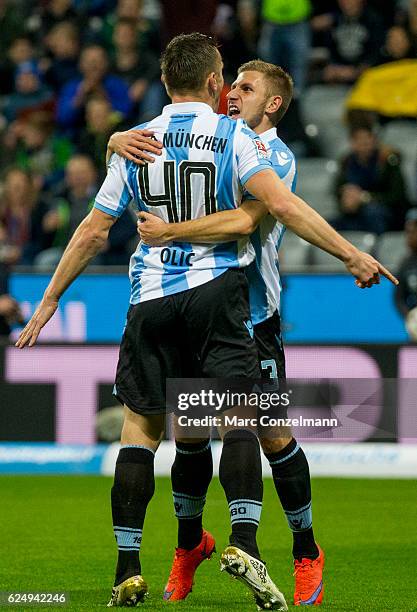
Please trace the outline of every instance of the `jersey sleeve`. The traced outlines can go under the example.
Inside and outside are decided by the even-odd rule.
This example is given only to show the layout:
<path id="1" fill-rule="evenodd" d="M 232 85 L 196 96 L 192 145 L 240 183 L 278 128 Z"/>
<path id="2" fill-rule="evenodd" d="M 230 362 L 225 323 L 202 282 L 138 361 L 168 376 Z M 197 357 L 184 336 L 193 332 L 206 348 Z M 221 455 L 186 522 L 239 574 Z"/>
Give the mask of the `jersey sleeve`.
<path id="1" fill-rule="evenodd" d="M 236 153 L 237 169 L 240 183 L 243 187 L 251 177 L 258 172 L 273 168 L 268 158 L 267 150 L 264 144 L 259 137 L 243 123 L 241 130 L 236 136 Z"/>
<path id="2" fill-rule="evenodd" d="M 297 188 L 298 174 L 298 169 L 296 160 L 294 158 L 294 167 L 295 169 L 294 176 L 292 181 L 291 190 L 294 194 L 295 193 Z"/>
<path id="3" fill-rule="evenodd" d="M 120 217 L 133 199 L 133 194 L 127 180 L 126 161 L 117 154 L 113 154 L 109 163 L 107 175 L 95 199 L 94 207 L 103 212 L 115 217 Z"/>

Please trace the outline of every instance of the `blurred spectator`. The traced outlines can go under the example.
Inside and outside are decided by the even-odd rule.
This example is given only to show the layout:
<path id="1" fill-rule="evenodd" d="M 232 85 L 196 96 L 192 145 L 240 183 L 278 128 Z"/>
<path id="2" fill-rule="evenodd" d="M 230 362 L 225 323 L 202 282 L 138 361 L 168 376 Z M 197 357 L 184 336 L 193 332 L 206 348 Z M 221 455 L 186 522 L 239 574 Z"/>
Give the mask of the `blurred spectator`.
<path id="1" fill-rule="evenodd" d="M 108 12 L 113 11 L 116 3 L 115 0 L 72 0 L 72 5 L 79 13 L 86 14 L 92 16 L 97 16 L 105 14 Z"/>
<path id="2" fill-rule="evenodd" d="M 54 102 L 53 94 L 49 88 L 42 84 L 40 72 L 36 61 L 29 61 L 18 65 L 15 74 L 15 91 L 6 100 L 3 110 L 3 114 L 8 122 L 14 121 L 18 117 L 40 109 L 49 109 L 53 108 Z"/>
<path id="3" fill-rule="evenodd" d="M 309 145 L 304 128 L 300 107 L 299 98 L 306 85 L 308 67 L 311 44 L 311 29 L 309 19 L 312 9 L 312 4 L 310 0 L 295 0 L 291 2 L 284 0 L 261 0 L 261 26 L 258 44 L 258 52 L 261 58 L 265 61 L 280 65 L 290 73 L 294 81 L 294 96 L 286 115 L 280 126 L 280 136 L 285 139 L 298 154 L 305 155 L 308 149 Z"/>
<path id="4" fill-rule="evenodd" d="M 6 0 L 0 0 L 0 30 L 1 34 L 0 39 L 0 57 L 4 57 L 7 50 L 16 38 L 23 34 L 24 28 L 24 23 L 21 17 L 19 7 Z"/>
<path id="5" fill-rule="evenodd" d="M 165 47 L 168 42 L 175 36 L 181 33 L 189 33 L 197 31 L 207 35 L 212 35 L 212 26 L 216 16 L 217 10 L 219 4 L 218 0 L 207 0 L 203 3 L 195 2 L 195 0 L 178 0 L 174 3 L 170 0 L 161 0 L 162 20 L 161 26 L 162 32 L 162 46 Z"/>
<path id="6" fill-rule="evenodd" d="M 82 76 L 69 82 L 62 90 L 58 102 L 57 116 L 59 124 L 64 128 L 79 128 L 83 125 L 86 103 L 91 95 L 102 95 L 107 97 L 113 109 L 118 111 L 126 118 L 132 110 L 132 102 L 129 97 L 128 86 L 121 78 L 108 73 L 108 59 L 106 51 L 98 45 L 91 45 L 82 50 L 80 58 L 80 71 Z"/>
<path id="7" fill-rule="evenodd" d="M 74 155 L 67 164 L 64 187 L 53 199 L 51 208 L 43 219 L 43 230 L 49 236 L 52 247 L 39 254 L 35 261 L 35 265 L 42 268 L 57 265 L 64 249 L 73 233 L 80 223 L 92 208 L 97 190 L 97 174 L 93 162 L 87 155 Z M 120 265 L 128 263 L 130 256 L 128 242 L 136 233 L 136 224 L 127 210 L 110 230 L 108 241 L 104 251 L 96 259 L 94 263 Z"/>
<path id="8" fill-rule="evenodd" d="M 417 36 L 417 0 L 404 0 L 399 2 L 399 6 L 397 6 L 396 17 L 396 24 L 400 25 L 406 28 L 406 29 L 415 40 Z"/>
<path id="9" fill-rule="evenodd" d="M 57 183 L 63 179 L 65 166 L 72 153 L 73 147 L 68 139 L 56 133 L 53 114 L 43 111 L 32 112 L 28 117 L 12 123 L 5 137 L 3 150 L 5 159 L 9 164 L 12 159 L 14 164 L 24 170 L 29 170 L 38 190 L 48 191 Z"/>
<path id="10" fill-rule="evenodd" d="M 247 37 L 242 35 L 236 15 L 237 6 L 244 3 L 234 0 L 205 0 L 205 2 L 195 2 L 195 0 L 178 0 L 174 3 L 170 0 L 161 0 L 161 40 L 163 48 L 175 36 L 181 33 L 189 33 L 197 31 L 210 36 L 214 36 L 221 43 L 225 69 L 226 82 L 230 77 L 234 80 L 236 69 L 240 64 L 248 59 L 246 45 Z"/>
<path id="11" fill-rule="evenodd" d="M 119 20 L 128 20 L 136 23 L 136 27 L 137 45 L 139 52 L 147 51 L 159 56 L 161 48 L 159 29 L 159 24 L 151 20 L 144 17 L 144 0 L 118 0 L 116 10 L 110 13 L 105 17 L 96 33 L 90 32 L 89 37 L 97 40 L 108 49 L 112 49 L 114 29 Z"/>
<path id="12" fill-rule="evenodd" d="M 52 57 L 49 59 L 44 60 L 45 70 L 44 76 L 47 84 L 49 84 L 56 93 L 60 91 L 64 84 L 78 77 L 79 35 L 77 28 L 71 21 L 63 21 L 52 28 L 45 40 L 45 43 Z"/>
<path id="13" fill-rule="evenodd" d="M 407 30 L 401 26 L 392 26 L 387 33 L 385 43 L 381 50 L 379 63 L 384 63 L 392 61 L 396 61 L 404 59 L 416 58 L 416 50 L 411 37 Z"/>
<path id="14" fill-rule="evenodd" d="M 315 29 L 325 34 L 324 38 L 330 54 L 330 62 L 323 71 L 323 80 L 330 83 L 353 83 L 365 68 L 376 64 L 379 56 L 379 52 L 384 40 L 384 30 L 383 23 L 378 14 L 367 5 L 367 0 L 338 0 L 339 10 L 328 14 L 316 16 L 312 23 Z"/>
<path id="15" fill-rule="evenodd" d="M 240 0 L 237 5 L 237 16 L 240 26 L 241 35 L 246 44 L 252 58 L 256 55 L 256 44 L 258 36 L 256 5 L 250 0 Z"/>
<path id="16" fill-rule="evenodd" d="M 35 58 L 35 49 L 32 41 L 29 36 L 20 36 L 14 40 L 9 49 L 8 54 L 11 61 L 15 67 L 26 62 L 33 61 Z"/>
<path id="17" fill-rule="evenodd" d="M 27 27 L 36 39 L 38 46 L 42 47 L 45 39 L 54 26 L 65 21 L 72 21 L 80 30 L 82 25 L 81 15 L 72 7 L 72 0 L 48 0 L 45 2 L 40 2 L 34 3 L 33 11 L 27 22 Z"/>
<path id="18" fill-rule="evenodd" d="M 12 167 L 6 173 L 4 177 L 3 191 L 0 200 L 0 242 L 2 254 L 1 261 L 9 265 L 17 263 L 31 263 L 35 254 L 44 248 L 46 244 L 42 230 L 41 220 L 45 210 L 43 203 L 38 201 L 37 193 L 30 174 L 18 168 Z"/>
<path id="19" fill-rule="evenodd" d="M 0 262 L 0 338 L 8 337 L 10 333 L 12 324 L 16 323 L 23 324 L 23 318 L 18 303 L 8 294 L 8 273 L 7 268 L 4 264 Z"/>
<path id="20" fill-rule="evenodd" d="M 290 2 L 286 0 L 262 0 L 262 23 L 259 41 L 259 56 L 265 61 L 283 66 L 291 74 L 297 94 L 305 89 L 311 42 L 311 35 L 309 19 L 312 8 L 310 0 L 294 0 Z"/>
<path id="21" fill-rule="evenodd" d="M 80 152 L 90 157 L 98 170 L 100 182 L 104 179 L 106 172 L 106 155 L 107 143 L 112 133 L 117 130 L 122 118 L 120 113 L 113 111 L 107 99 L 102 97 L 97 96 L 90 98 L 86 106 L 86 127 L 81 131 L 78 143 L 78 148 Z"/>
<path id="22" fill-rule="evenodd" d="M 35 262 L 54 266 L 59 260 L 64 248 L 74 231 L 92 207 L 97 189 L 97 176 L 93 162 L 89 157 L 82 155 L 74 155 L 69 161 L 66 167 L 64 186 L 53 196 L 51 208 L 44 217 L 42 223 L 44 232 L 49 235 L 52 248 L 41 254 Z"/>
<path id="23" fill-rule="evenodd" d="M 243 63 L 252 59 L 257 55 L 257 13 L 254 6 L 247 0 L 237 2 L 219 3 L 214 21 L 212 25 L 212 34 L 218 41 L 221 48 L 224 65 L 224 77 L 227 84 L 233 83 L 239 66 Z"/>
<path id="24" fill-rule="evenodd" d="M 380 234 L 385 231 L 396 230 L 403 228 L 405 213 L 409 205 L 407 199 L 405 184 L 400 165 L 400 158 L 398 153 L 380 143 L 370 127 L 357 126 L 351 129 L 351 152 L 342 160 L 336 182 L 336 195 L 338 199 L 341 215 L 332 223 L 336 229 L 344 231 L 364 231 Z"/>
<path id="25" fill-rule="evenodd" d="M 417 37 L 417 0 L 409 0 L 408 22 L 408 26 L 410 31 L 414 37 Z"/>
<path id="26" fill-rule="evenodd" d="M 383 23 L 384 30 L 388 29 L 391 25 L 395 24 L 396 16 L 399 6 L 402 2 L 409 2 L 409 0 L 383 0 L 383 2 L 380 0 L 367 0 L 367 4 L 372 10 L 378 14 Z"/>
<path id="27" fill-rule="evenodd" d="M 402 316 L 406 319 L 411 311 L 417 308 L 417 208 L 413 208 L 408 211 L 406 218 L 405 229 L 406 240 L 409 248 L 409 253 L 403 261 L 397 274 L 399 280 L 399 284 L 396 288 L 395 295 L 395 301 L 397 308 Z"/>
<path id="28" fill-rule="evenodd" d="M 116 23 L 113 33 L 114 57 L 111 67 L 112 72 L 122 78 L 129 86 L 129 95 L 135 106 L 135 119 L 140 124 L 153 118 L 160 112 L 165 100 L 165 92 L 160 79 L 160 70 L 158 57 L 150 51 L 145 50 L 138 52 L 137 22 L 123 17 Z"/>
<path id="29" fill-rule="evenodd" d="M 20 36 L 14 40 L 8 50 L 0 60 L 0 94 L 5 95 L 13 93 L 15 72 L 18 65 L 33 61 L 34 57 L 34 47 L 29 37 L 25 36 Z"/>

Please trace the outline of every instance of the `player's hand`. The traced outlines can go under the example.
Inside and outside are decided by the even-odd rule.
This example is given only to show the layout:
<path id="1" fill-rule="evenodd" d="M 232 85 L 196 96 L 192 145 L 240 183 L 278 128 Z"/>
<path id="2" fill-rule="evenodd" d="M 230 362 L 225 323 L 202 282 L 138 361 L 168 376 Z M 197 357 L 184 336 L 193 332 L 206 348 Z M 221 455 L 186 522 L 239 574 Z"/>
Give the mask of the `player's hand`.
<path id="1" fill-rule="evenodd" d="M 371 288 L 372 286 L 380 283 L 380 275 L 385 277 L 395 285 L 399 284 L 398 279 L 394 276 L 379 262 L 369 254 L 358 250 L 355 254 L 348 259 L 345 263 L 347 269 L 356 279 L 355 284 L 361 288 Z"/>
<path id="2" fill-rule="evenodd" d="M 15 346 L 22 349 L 27 345 L 30 347 L 34 345 L 38 337 L 41 330 L 54 314 L 58 306 L 58 300 L 44 297 L 31 318 L 20 334 Z"/>
<path id="3" fill-rule="evenodd" d="M 149 246 L 160 246 L 169 241 L 165 234 L 168 227 L 168 224 L 160 218 L 152 214 L 144 212 L 139 212 L 138 215 L 137 230 L 142 240 Z"/>
<path id="4" fill-rule="evenodd" d="M 154 155 L 161 155 L 163 144 L 155 139 L 151 130 L 129 130 L 122 132 L 116 132 L 110 137 L 108 145 L 109 149 L 121 156 L 134 162 L 139 165 L 144 165 L 145 162 L 154 163 L 155 159 Z"/>

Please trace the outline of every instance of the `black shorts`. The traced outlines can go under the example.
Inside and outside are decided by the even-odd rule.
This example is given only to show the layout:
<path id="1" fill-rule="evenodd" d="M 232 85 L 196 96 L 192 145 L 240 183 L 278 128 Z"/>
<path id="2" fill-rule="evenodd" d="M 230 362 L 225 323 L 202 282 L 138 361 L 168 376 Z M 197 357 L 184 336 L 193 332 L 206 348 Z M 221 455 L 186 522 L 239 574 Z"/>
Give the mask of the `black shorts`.
<path id="1" fill-rule="evenodd" d="M 283 380 L 286 378 L 285 357 L 281 329 L 280 317 L 277 311 L 270 318 L 254 326 L 254 337 L 257 347 L 262 378 L 270 378 Z"/>
<path id="2" fill-rule="evenodd" d="M 143 302 L 129 308 L 126 327 L 121 344 L 114 392 L 118 400 L 126 405 L 133 411 L 140 414 L 161 414 L 166 412 L 166 378 L 192 378 L 196 376 L 207 378 L 259 378 L 258 354 L 254 340 L 250 315 L 248 287 L 245 272 L 239 269 L 229 269 L 214 280 L 194 288 L 171 295 Z"/>
<path id="3" fill-rule="evenodd" d="M 263 392 L 270 393 L 278 392 L 283 395 L 287 392 L 286 383 L 286 378 L 285 357 L 281 331 L 280 317 L 277 311 L 272 316 L 261 323 L 254 326 L 255 336 L 255 340 L 258 351 L 262 379 L 275 379 L 270 383 L 266 381 L 262 387 Z M 261 438 L 268 439 L 273 439 L 285 437 L 291 437 L 291 432 L 289 428 L 273 426 L 268 426 L 269 420 L 262 421 L 262 425 L 258 425 L 258 434 Z M 267 419 L 285 419 L 287 416 L 287 407 L 284 405 L 270 405 L 266 411 L 258 410 L 258 418 L 263 417 L 267 417 Z"/>

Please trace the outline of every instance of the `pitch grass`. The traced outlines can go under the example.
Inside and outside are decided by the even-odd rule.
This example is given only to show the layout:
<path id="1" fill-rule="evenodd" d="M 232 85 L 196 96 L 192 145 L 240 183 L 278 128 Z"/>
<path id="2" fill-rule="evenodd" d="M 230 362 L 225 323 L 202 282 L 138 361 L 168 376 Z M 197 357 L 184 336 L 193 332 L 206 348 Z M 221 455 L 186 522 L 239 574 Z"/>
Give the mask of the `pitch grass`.
<path id="1" fill-rule="evenodd" d="M 60 610 L 104 610 L 111 589 L 115 556 L 115 544 L 112 533 L 109 503 L 111 480 L 103 477 L 0 477 L 1 544 L 0 591 L 70 592 L 70 605 Z M 417 481 L 391 481 L 316 479 L 313 483 L 313 502 L 316 536 L 326 553 L 325 602 L 321 609 L 339 611 L 406 612 L 417 611 Z M 175 527 L 168 479 L 159 478 L 146 521 L 142 549 L 143 572 L 150 588 L 150 595 L 141 610 L 168 610 L 167 606 L 182 612 L 194 610 L 232 610 L 238 612 L 256 610 L 252 599 L 241 584 L 219 571 L 219 553 L 199 568 L 193 593 L 181 604 L 165 604 L 161 599 L 175 544 Z M 270 574 L 291 602 L 293 585 L 290 535 L 277 502 L 272 480 L 265 481 L 264 506 L 259 538 L 263 558 L 267 560 Z M 216 478 L 211 484 L 205 516 L 205 524 L 216 536 L 218 553 L 226 546 L 229 527 L 226 504 L 219 483 Z M 36 610 L 27 606 L 13 608 L 21 610 Z"/>

